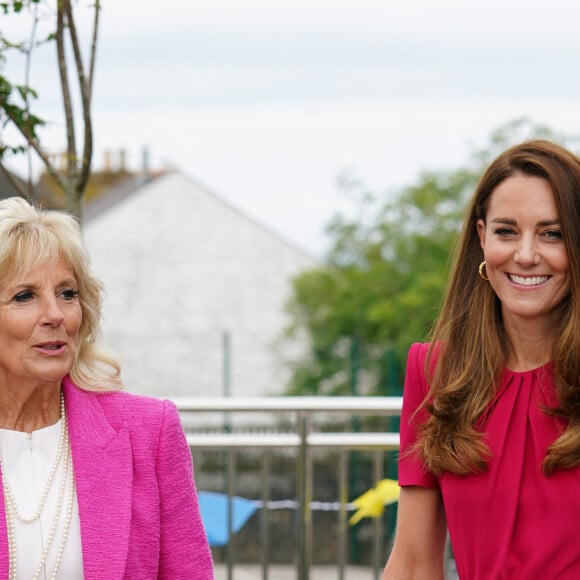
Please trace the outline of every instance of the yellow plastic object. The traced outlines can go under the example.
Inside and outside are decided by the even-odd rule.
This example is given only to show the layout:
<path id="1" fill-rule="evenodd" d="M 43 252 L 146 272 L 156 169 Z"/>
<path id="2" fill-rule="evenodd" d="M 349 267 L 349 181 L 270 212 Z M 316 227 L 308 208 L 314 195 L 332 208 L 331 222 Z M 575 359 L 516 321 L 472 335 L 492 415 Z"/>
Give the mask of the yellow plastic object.
<path id="1" fill-rule="evenodd" d="M 353 525 L 357 523 L 362 519 L 366 517 L 378 517 L 383 514 L 385 505 L 398 501 L 400 490 L 397 480 L 387 479 L 383 479 L 375 486 L 351 502 L 357 507 L 356 511 L 349 520 L 349 524 Z"/>

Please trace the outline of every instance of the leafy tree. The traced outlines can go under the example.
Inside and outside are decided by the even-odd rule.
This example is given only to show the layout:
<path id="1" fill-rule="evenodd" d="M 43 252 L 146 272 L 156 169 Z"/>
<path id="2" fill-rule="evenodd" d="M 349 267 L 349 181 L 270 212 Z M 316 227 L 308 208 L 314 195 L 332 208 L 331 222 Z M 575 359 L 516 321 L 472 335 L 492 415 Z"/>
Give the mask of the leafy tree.
<path id="1" fill-rule="evenodd" d="M 67 210 L 81 218 L 81 199 L 90 175 L 93 146 L 92 125 L 90 110 L 93 82 L 100 8 L 99 0 L 95 0 L 89 9 L 92 15 L 92 31 L 85 65 L 77 21 L 78 5 L 69 0 L 60 0 L 53 2 L 46 0 L 7 0 L 0 3 L 0 9 L 3 13 L 2 26 L 10 19 L 28 16 L 30 23 L 30 34 L 27 40 L 9 38 L 4 27 L 0 31 L 0 132 L 0 169 L 9 179 L 16 190 L 25 197 L 34 198 L 31 174 L 25 187 L 20 180 L 13 179 L 4 162 L 9 156 L 27 153 L 36 155 L 41 161 L 45 170 L 65 196 Z M 40 131 L 46 123 L 37 113 L 33 105 L 39 94 L 30 84 L 30 65 L 33 54 L 45 45 L 52 45 L 55 49 L 64 115 L 66 150 L 61 166 L 41 144 Z M 13 82 L 6 76 L 4 71 L 8 56 L 16 53 L 25 58 L 24 79 L 20 82 Z M 10 127 L 16 130 L 17 138 L 8 142 L 4 129 Z M 47 27 L 48 33 L 39 38 L 39 30 Z M 75 107 L 75 96 L 79 100 Z"/>
<path id="2" fill-rule="evenodd" d="M 525 119 L 517 119 L 493 132 L 488 147 L 474 152 L 465 166 L 450 171 L 422 173 L 414 185 L 405 188 L 394 196 L 377 197 L 366 191 L 363 184 L 352 180 L 343 181 L 342 188 L 355 193 L 358 211 L 355 218 L 342 215 L 335 216 L 327 228 L 333 244 L 324 266 L 301 274 L 295 279 L 289 309 L 292 319 L 290 334 L 305 331 L 310 340 L 310 350 L 304 359 L 295 364 L 290 394 L 392 394 L 399 393 L 408 346 L 413 342 L 427 338 L 443 296 L 450 264 L 451 251 L 459 233 L 465 206 L 483 170 L 500 152 L 513 143 L 532 137 L 550 138 L 570 144 L 572 140 L 556 134 L 547 127 L 536 125 Z M 354 387 L 353 365 L 358 366 L 358 386 Z"/>

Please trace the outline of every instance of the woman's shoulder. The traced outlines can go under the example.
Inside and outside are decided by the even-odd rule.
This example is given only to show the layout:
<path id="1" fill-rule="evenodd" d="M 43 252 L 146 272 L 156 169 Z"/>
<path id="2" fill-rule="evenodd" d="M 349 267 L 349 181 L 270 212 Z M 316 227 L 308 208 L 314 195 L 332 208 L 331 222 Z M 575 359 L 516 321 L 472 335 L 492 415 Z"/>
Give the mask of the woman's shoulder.
<path id="1" fill-rule="evenodd" d="M 409 348 L 408 353 L 408 362 L 418 362 L 424 365 L 425 362 L 430 351 L 432 351 L 432 359 L 434 363 L 437 359 L 441 350 L 441 343 L 439 342 L 434 343 L 430 342 L 413 342 Z"/>
<path id="2" fill-rule="evenodd" d="M 113 426 L 119 428 L 124 426 L 131 428 L 146 425 L 150 428 L 160 428 L 166 422 L 173 422 L 180 420 L 176 405 L 169 400 L 121 390 L 107 391 L 91 391 L 82 389 L 70 381 L 69 386 L 76 393 L 73 404 L 87 405 L 92 408 L 99 408 Z"/>
<path id="3" fill-rule="evenodd" d="M 120 391 L 97 392 L 95 395 L 100 405 L 107 414 L 118 415 L 124 418 L 128 421 L 163 421 L 167 412 L 177 414 L 177 410 L 174 404 L 167 399 L 158 398 L 146 395 L 119 390 Z"/>
<path id="4" fill-rule="evenodd" d="M 435 371 L 441 350 L 441 342 L 414 342 L 409 348 L 406 366 L 405 379 L 405 391 L 412 389 L 417 391 L 422 397 L 426 396 L 430 388 L 428 377 L 432 375 Z M 428 372 L 427 369 L 427 360 L 428 362 Z"/>
<path id="5" fill-rule="evenodd" d="M 408 353 L 409 358 L 412 357 L 425 357 L 431 345 L 431 342 L 415 342 L 410 345 Z"/>
<path id="6" fill-rule="evenodd" d="M 93 391 L 94 395 L 101 401 L 111 405 L 119 405 L 124 406 L 129 405 L 135 408 L 142 408 L 146 409 L 151 408 L 157 409 L 163 406 L 169 400 L 167 399 L 128 391 L 124 389 L 119 390 L 103 391 Z"/>

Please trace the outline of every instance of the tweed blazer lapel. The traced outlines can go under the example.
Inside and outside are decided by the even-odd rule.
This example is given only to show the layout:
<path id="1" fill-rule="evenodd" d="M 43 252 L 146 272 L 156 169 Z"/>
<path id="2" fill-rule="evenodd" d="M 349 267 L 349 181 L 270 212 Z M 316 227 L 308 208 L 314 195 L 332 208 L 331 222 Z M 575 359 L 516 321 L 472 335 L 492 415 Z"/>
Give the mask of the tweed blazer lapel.
<path id="1" fill-rule="evenodd" d="M 132 498 L 132 450 L 128 429 L 115 429 L 108 420 L 98 400 L 101 395 L 84 391 L 75 386 L 70 379 L 66 378 L 63 382 L 80 519 L 84 574 L 85 580 L 115 580 L 124 578 L 130 531 Z M 0 548 L 0 565 L 2 552 Z"/>

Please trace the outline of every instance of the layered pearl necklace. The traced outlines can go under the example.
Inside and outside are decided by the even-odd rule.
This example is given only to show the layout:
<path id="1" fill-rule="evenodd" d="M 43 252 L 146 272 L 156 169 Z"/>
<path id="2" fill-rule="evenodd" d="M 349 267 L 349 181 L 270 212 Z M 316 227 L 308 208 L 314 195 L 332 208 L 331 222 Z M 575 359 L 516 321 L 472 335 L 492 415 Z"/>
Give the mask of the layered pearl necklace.
<path id="1" fill-rule="evenodd" d="M 54 566 L 49 576 L 50 580 L 55 580 L 63 557 L 64 550 L 68 537 L 72 517 L 75 494 L 71 454 L 66 413 L 63 394 L 61 397 L 61 425 L 59 441 L 56 456 L 51 468 L 45 485 L 41 492 L 36 511 L 30 516 L 24 516 L 17 505 L 14 492 L 4 472 L 3 481 L 6 510 L 7 534 L 10 559 L 9 572 L 9 580 L 17 580 L 17 551 L 15 527 L 15 519 L 24 524 L 31 524 L 39 520 L 44 509 L 47 498 L 60 468 L 61 474 L 55 511 L 39 562 L 31 579 L 38 580 L 46 566 L 50 556 L 54 555 Z M 59 525 L 63 518 L 64 509 L 64 526 L 59 545 L 55 546 L 55 539 Z M 29 558 L 30 553 L 23 556 Z M 1 458 L 0 463 L 4 467 Z"/>

